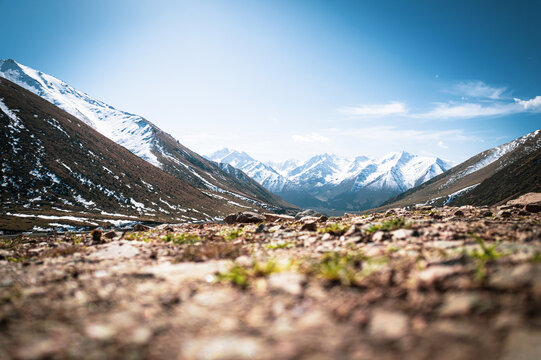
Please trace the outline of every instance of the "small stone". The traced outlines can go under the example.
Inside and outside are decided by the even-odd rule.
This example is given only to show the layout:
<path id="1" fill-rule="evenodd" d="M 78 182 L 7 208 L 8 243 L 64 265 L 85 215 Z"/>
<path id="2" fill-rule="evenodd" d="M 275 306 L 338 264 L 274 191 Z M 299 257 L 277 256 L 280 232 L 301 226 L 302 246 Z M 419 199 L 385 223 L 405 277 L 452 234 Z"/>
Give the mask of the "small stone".
<path id="1" fill-rule="evenodd" d="M 541 201 L 540 203 L 536 203 L 528 204 L 525 205 L 524 210 L 529 212 L 532 213 L 537 213 L 541 211 Z"/>
<path id="2" fill-rule="evenodd" d="M 316 231 L 317 229 L 317 225 L 315 221 L 308 221 L 303 224 L 300 230 L 303 231 Z"/>
<path id="3" fill-rule="evenodd" d="M 433 326 L 436 331 L 446 335 L 451 336 L 458 338 L 463 338 L 465 339 L 474 337 L 477 333 L 477 328 L 472 325 L 472 324 L 465 321 L 443 320 L 438 320 Z"/>
<path id="4" fill-rule="evenodd" d="M 245 267 L 249 267 L 253 266 L 254 262 L 254 260 L 250 257 L 246 255 L 241 255 L 243 256 L 240 256 L 235 259 L 235 263 L 241 266 Z"/>
<path id="5" fill-rule="evenodd" d="M 396 210 L 392 209 L 389 210 L 388 210 L 385 212 L 385 216 L 388 217 L 388 216 L 392 216 L 396 215 Z"/>
<path id="6" fill-rule="evenodd" d="M 134 344 L 141 345 L 146 344 L 150 339 L 152 335 L 152 331 L 147 327 L 143 326 L 136 329 L 132 332 L 130 341 Z"/>
<path id="7" fill-rule="evenodd" d="M 110 325 L 94 323 L 95 324 L 90 324 L 85 328 L 85 332 L 87 336 L 93 339 L 103 341 L 107 341 L 111 339 L 115 334 L 115 329 Z"/>
<path id="8" fill-rule="evenodd" d="M 263 345 L 259 339 L 253 337 L 237 336 L 222 336 L 217 335 L 205 338 L 200 337 L 184 341 L 182 345 L 182 359 L 192 360 L 207 359 L 219 360 L 232 359 L 255 359 L 265 352 Z"/>
<path id="9" fill-rule="evenodd" d="M 267 226 L 263 223 L 258 225 L 255 231 L 255 233 L 261 233 L 268 232 Z"/>
<path id="10" fill-rule="evenodd" d="M 309 209 L 307 209 L 296 214 L 295 216 L 295 220 L 299 220 L 306 216 L 310 216 L 318 218 L 322 216 L 324 214 L 321 214 L 316 211 Z"/>
<path id="11" fill-rule="evenodd" d="M 514 331 L 508 336 L 502 360 L 534 360 L 541 359 L 541 342 L 539 341 L 541 338 L 541 331 L 530 329 L 522 329 Z"/>
<path id="12" fill-rule="evenodd" d="M 139 223 L 134 226 L 133 231 L 138 231 L 136 232 L 143 231 L 149 231 L 150 229 L 150 227 Z"/>
<path id="13" fill-rule="evenodd" d="M 512 216 L 512 213 L 508 211 L 504 210 L 502 210 L 497 213 L 497 216 L 504 218 L 508 218 Z"/>
<path id="14" fill-rule="evenodd" d="M 465 315 L 471 312 L 475 306 L 479 303 L 479 297 L 477 294 L 469 293 L 450 293 L 445 296 L 444 302 L 440 311 L 441 316 L 450 316 Z"/>
<path id="15" fill-rule="evenodd" d="M 311 216 L 305 216 L 298 220 L 299 221 L 303 223 L 308 222 L 315 222 L 319 219 L 317 217 Z"/>
<path id="16" fill-rule="evenodd" d="M 396 230 L 391 233 L 392 235 L 393 240 L 404 240 L 414 235 L 414 231 L 410 229 L 399 229 L 397 230 Z"/>
<path id="17" fill-rule="evenodd" d="M 385 340 L 397 340 L 406 335 L 408 331 L 408 317 L 404 314 L 400 312 L 390 311 L 382 309 L 376 309 L 373 313 L 369 326 L 369 334 L 373 337 Z"/>
<path id="18" fill-rule="evenodd" d="M 282 273 L 275 273 L 270 275 L 268 282 L 270 289 L 282 291 L 292 295 L 297 296 L 301 294 L 303 289 L 303 285 L 306 279 L 304 275 L 298 273 L 288 272 L 284 272 Z"/>
<path id="19" fill-rule="evenodd" d="M 224 222 L 227 224 L 234 224 L 236 221 L 238 213 L 233 213 L 228 215 L 224 218 Z"/>
<path id="20" fill-rule="evenodd" d="M 322 237 L 322 241 L 328 241 L 333 239 L 333 236 L 329 233 L 325 233 Z"/>
<path id="21" fill-rule="evenodd" d="M 503 269 L 494 274 L 490 277 L 488 282 L 491 287 L 504 290 L 509 289 L 515 289 L 520 288 L 526 286 L 532 282 L 534 275 L 532 265 L 528 264 L 522 264 L 515 267 L 511 270 L 507 269 Z"/>
<path id="22" fill-rule="evenodd" d="M 387 232 L 381 231 L 376 231 L 372 236 L 372 241 L 376 242 L 380 242 L 386 240 L 391 239 L 391 234 Z"/>
<path id="23" fill-rule="evenodd" d="M 117 235 L 115 231 L 110 231 L 106 233 L 103 236 L 108 239 L 112 239 L 116 237 Z"/>
<path id="24" fill-rule="evenodd" d="M 262 215 L 254 212 L 242 212 L 237 215 L 236 222 L 239 223 L 257 223 L 264 222 L 266 217 Z"/>
<path id="25" fill-rule="evenodd" d="M 456 212 L 455 210 L 454 216 L 459 217 L 464 217 L 465 215 L 463 211 L 461 210 L 457 210 Z"/>
<path id="26" fill-rule="evenodd" d="M 426 286 L 431 286 L 436 282 L 446 278 L 456 273 L 460 270 L 460 266 L 450 266 L 434 265 L 420 272 L 417 276 L 417 278 L 420 284 Z"/>
<path id="27" fill-rule="evenodd" d="M 323 215 L 319 217 L 317 221 L 320 223 L 325 223 L 328 219 L 328 217 L 324 215 Z"/>
<path id="28" fill-rule="evenodd" d="M 351 235 L 357 234 L 361 232 L 361 230 L 358 226 L 354 225 L 352 225 L 344 234 L 344 236 L 348 237 L 349 236 L 353 236 Z"/>

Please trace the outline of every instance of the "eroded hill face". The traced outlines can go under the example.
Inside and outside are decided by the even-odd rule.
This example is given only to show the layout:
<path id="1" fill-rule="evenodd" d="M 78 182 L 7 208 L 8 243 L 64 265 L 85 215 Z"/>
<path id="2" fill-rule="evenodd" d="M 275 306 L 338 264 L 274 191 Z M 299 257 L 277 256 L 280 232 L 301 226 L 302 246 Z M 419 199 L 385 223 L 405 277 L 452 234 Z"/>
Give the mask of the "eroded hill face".
<path id="1" fill-rule="evenodd" d="M 244 177 L 238 178 L 220 168 L 217 164 L 204 158 L 182 145 L 175 139 L 141 116 L 117 109 L 76 89 L 59 79 L 11 60 L 0 60 L 0 76 L 19 85 L 27 90 L 36 94 L 72 115 L 103 135 L 144 160 L 198 189 L 205 191 L 211 190 L 221 193 L 227 193 L 232 196 L 243 197 L 259 202 L 259 205 L 269 210 L 297 209 L 252 180 Z"/>
<path id="2" fill-rule="evenodd" d="M 541 131 L 537 130 L 513 141 L 495 148 L 487 150 L 475 156 L 432 179 L 387 201 L 378 211 L 396 207 L 413 206 L 419 204 L 441 205 L 446 204 L 451 205 L 455 203 L 461 205 L 471 204 L 480 205 L 492 205 L 503 202 L 528 192 L 541 190 L 541 183 L 538 176 L 540 167 L 539 158 L 541 151 Z"/>
<path id="3" fill-rule="evenodd" d="M 231 192 L 219 192 L 208 189 L 203 191 L 186 182 L 164 172 L 115 143 L 76 118 L 15 84 L 0 78 L 0 120 L 1 174 L 0 195 L 1 205 L 0 230 L 28 230 L 36 226 L 42 228 L 57 228 L 63 225 L 94 226 L 106 224 L 115 225 L 135 219 L 162 222 L 208 221 L 223 216 L 232 211 L 261 208 L 265 204 Z"/>
<path id="4" fill-rule="evenodd" d="M 540 203 L 526 205 L 519 203 L 503 207 L 432 208 L 414 212 L 398 209 L 385 213 L 335 218 L 305 218 L 297 222 L 287 217 L 270 217 L 261 224 L 163 225 L 143 232 L 72 234 L 36 238 L 22 237 L 0 240 L 0 358 L 80 358 L 237 359 L 461 359 L 539 359 L 541 282 Z"/>

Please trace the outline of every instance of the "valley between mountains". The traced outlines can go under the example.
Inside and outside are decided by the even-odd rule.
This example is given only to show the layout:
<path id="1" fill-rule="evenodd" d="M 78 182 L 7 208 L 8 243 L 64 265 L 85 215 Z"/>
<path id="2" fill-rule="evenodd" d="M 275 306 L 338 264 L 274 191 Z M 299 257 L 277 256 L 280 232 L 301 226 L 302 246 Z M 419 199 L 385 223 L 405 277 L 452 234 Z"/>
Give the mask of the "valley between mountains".
<path id="1" fill-rule="evenodd" d="M 459 164 L 399 151 L 376 159 L 361 156 L 350 159 L 328 154 L 317 155 L 304 162 L 263 163 L 242 152 L 225 149 L 203 158 L 144 118 L 110 106 L 53 77 L 10 60 L 0 61 L 0 359 L 376 359 L 539 359 L 541 330 L 541 134 L 538 130 L 481 153 Z"/>

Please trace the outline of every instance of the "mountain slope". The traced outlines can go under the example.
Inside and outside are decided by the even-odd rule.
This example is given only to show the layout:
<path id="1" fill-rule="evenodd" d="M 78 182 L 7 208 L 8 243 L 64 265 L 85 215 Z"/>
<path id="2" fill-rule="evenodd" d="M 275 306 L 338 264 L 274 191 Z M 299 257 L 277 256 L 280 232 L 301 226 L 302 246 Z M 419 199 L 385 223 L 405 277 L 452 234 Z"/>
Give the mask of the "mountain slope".
<path id="1" fill-rule="evenodd" d="M 538 176 L 535 169 L 539 167 L 536 159 L 541 148 L 541 131 L 537 130 L 515 140 L 492 149 L 487 150 L 475 156 L 421 185 L 411 189 L 396 197 L 387 201 L 379 210 L 395 207 L 401 207 L 424 203 L 428 203 L 437 205 L 458 203 L 461 198 L 467 199 L 469 194 L 473 194 L 471 198 L 472 203 L 479 204 L 493 204 L 503 200 L 507 197 L 513 197 L 519 195 L 531 186 L 535 186 Z M 484 196 L 487 201 L 481 200 Z M 460 201 L 461 204 L 468 201 Z"/>
<path id="2" fill-rule="evenodd" d="M 196 188 L 216 191 L 238 197 L 239 199 L 248 198 L 259 203 L 259 205 L 269 209 L 292 208 L 292 206 L 267 190 L 254 181 L 239 182 L 236 178 L 229 173 L 223 171 L 217 164 L 202 157 L 182 145 L 174 138 L 161 130 L 143 117 L 119 110 L 82 92 L 75 89 L 64 82 L 54 77 L 20 64 L 11 60 L 0 60 L 0 76 L 11 81 L 36 94 L 71 114 L 113 141 L 129 150 L 136 155 L 172 175 L 189 183 Z"/>
<path id="3" fill-rule="evenodd" d="M 190 184 L 166 173 L 128 151 L 68 113 L 10 81 L 0 78 L 0 156 L 1 160 L 0 197 L 1 206 L 0 230 L 26 230 L 36 225 L 48 227 L 65 227 L 68 223 L 83 226 L 96 226 L 100 224 L 115 224 L 135 220 L 181 222 L 212 219 L 222 217 L 228 213 L 254 207 L 253 201 L 209 190 L 201 191 Z"/>
<path id="4" fill-rule="evenodd" d="M 221 163 L 227 163 L 241 169 L 261 184 L 288 201 L 302 207 L 310 207 L 332 214 L 338 214 L 348 211 L 357 211 L 373 207 L 406 190 L 422 183 L 442 173 L 452 166 L 439 158 L 421 157 L 404 152 L 389 154 L 380 159 L 372 159 L 365 156 L 359 156 L 353 159 L 348 159 L 329 154 L 316 155 L 305 162 L 287 161 L 281 164 L 264 164 L 245 153 L 227 149 L 223 149 L 212 154 L 208 158 Z M 271 165 L 277 166 L 277 171 Z"/>
<path id="5" fill-rule="evenodd" d="M 285 182 L 285 178 L 282 176 L 271 167 L 261 162 L 254 159 L 244 152 L 240 152 L 226 148 L 209 155 L 207 158 L 220 164 L 227 164 L 246 173 L 253 179 L 270 191 L 275 193 L 281 191 Z"/>

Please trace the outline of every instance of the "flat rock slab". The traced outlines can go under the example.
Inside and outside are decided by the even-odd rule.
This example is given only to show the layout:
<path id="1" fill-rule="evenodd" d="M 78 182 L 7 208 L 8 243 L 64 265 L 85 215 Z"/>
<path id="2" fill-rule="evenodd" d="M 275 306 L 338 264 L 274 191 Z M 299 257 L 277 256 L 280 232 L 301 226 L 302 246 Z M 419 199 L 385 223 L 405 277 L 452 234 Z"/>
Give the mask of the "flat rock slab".
<path id="1" fill-rule="evenodd" d="M 130 258 L 134 257 L 139 254 L 139 250 L 133 245 L 116 242 L 109 244 L 105 245 L 99 250 L 89 255 L 88 258 L 98 260 L 112 259 L 123 258 Z"/>

